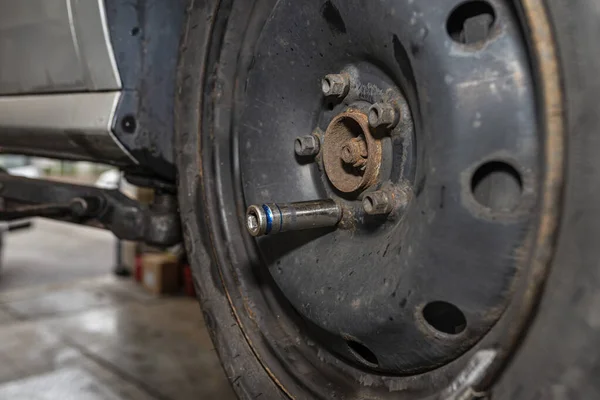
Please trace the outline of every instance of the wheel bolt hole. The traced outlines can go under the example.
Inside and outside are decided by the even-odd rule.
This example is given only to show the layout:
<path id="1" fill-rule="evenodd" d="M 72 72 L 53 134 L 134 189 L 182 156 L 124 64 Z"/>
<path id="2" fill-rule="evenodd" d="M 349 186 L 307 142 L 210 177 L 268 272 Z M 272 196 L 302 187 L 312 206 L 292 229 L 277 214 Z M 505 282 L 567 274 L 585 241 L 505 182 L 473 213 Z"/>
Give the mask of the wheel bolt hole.
<path id="1" fill-rule="evenodd" d="M 466 329 L 467 323 L 466 318 L 460 309 L 454 305 L 450 303 L 442 301 L 436 301 L 427 304 L 422 310 L 422 314 L 424 319 L 430 327 L 437 331 L 445 334 L 454 335 L 460 334 Z"/>
<path id="2" fill-rule="evenodd" d="M 380 364 L 376 356 L 371 350 L 361 343 L 353 340 L 345 340 L 352 354 L 362 363 L 369 366 L 373 367 L 374 366 L 376 367 Z"/>
<path id="3" fill-rule="evenodd" d="M 488 39 L 496 18 L 495 12 L 493 8 L 488 2 L 479 0 L 468 1 L 460 5 L 452 11 L 447 22 L 447 31 L 451 38 L 456 42 L 462 44 L 469 45 L 484 41 Z"/>
<path id="4" fill-rule="evenodd" d="M 523 189 L 523 181 L 520 173 L 514 167 L 503 161 L 493 161 L 482 164 L 474 173 L 471 180 L 471 191 L 473 196 L 478 203 L 484 207 L 494 212 L 503 213 L 514 211 L 520 205 Z"/>

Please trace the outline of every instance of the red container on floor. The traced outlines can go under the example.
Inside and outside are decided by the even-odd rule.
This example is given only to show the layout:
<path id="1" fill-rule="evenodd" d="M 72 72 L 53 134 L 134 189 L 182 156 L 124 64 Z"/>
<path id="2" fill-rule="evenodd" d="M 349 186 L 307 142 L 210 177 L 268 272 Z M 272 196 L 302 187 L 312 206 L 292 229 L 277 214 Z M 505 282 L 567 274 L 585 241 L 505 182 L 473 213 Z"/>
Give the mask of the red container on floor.
<path id="1" fill-rule="evenodd" d="M 138 254 L 135 258 L 134 278 L 136 282 L 141 282 L 142 280 L 143 275 L 143 271 L 142 256 Z"/>
<path id="2" fill-rule="evenodd" d="M 191 270 L 191 268 L 188 265 L 184 266 L 183 271 L 184 290 L 187 296 L 191 297 L 195 297 L 195 290 L 193 276 Z"/>

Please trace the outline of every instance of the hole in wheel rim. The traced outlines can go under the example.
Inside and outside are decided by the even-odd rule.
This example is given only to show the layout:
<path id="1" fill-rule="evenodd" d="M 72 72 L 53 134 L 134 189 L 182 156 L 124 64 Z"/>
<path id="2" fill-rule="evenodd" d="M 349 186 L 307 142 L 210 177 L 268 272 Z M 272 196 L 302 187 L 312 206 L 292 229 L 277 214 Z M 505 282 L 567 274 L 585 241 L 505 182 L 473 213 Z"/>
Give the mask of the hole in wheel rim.
<path id="1" fill-rule="evenodd" d="M 494 9 L 487 1 L 475 0 L 466 2 L 460 5 L 451 12 L 447 22 L 447 30 L 449 35 L 455 42 L 466 45 L 470 45 L 482 42 L 489 38 L 491 31 L 496 20 L 496 15 Z"/>
<path id="2" fill-rule="evenodd" d="M 457 335 L 463 332 L 466 328 L 467 323 L 466 318 L 460 309 L 454 305 L 450 303 L 442 301 L 436 301 L 427 304 L 422 311 L 423 318 L 428 325 L 435 330 L 444 334 L 453 335 Z"/>
<path id="3" fill-rule="evenodd" d="M 360 362 L 369 366 L 378 366 L 379 362 L 375 354 L 371 350 L 361 343 L 356 341 L 347 339 L 346 342 L 349 348 L 352 353 Z"/>
<path id="4" fill-rule="evenodd" d="M 482 164 L 475 172 L 471 180 L 471 192 L 476 201 L 482 206 L 494 212 L 510 212 L 514 210 L 519 206 L 523 192 L 523 180 L 521 174 L 514 167 L 507 163 L 502 161 L 492 161 Z"/>

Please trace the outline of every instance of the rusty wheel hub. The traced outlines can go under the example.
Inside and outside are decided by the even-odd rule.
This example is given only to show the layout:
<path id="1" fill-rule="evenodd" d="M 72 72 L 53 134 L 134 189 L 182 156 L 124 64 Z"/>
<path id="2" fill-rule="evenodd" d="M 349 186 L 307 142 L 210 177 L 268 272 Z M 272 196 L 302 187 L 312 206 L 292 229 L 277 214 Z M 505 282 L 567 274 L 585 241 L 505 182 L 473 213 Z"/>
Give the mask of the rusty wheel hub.
<path id="1" fill-rule="evenodd" d="M 379 178 L 382 158 L 382 145 L 381 140 L 374 137 L 371 132 L 366 114 L 357 110 L 349 110 L 334 118 L 327 129 L 324 139 L 323 154 L 323 161 L 327 177 L 336 189 L 343 193 L 354 193 L 367 188 L 377 183 Z"/>

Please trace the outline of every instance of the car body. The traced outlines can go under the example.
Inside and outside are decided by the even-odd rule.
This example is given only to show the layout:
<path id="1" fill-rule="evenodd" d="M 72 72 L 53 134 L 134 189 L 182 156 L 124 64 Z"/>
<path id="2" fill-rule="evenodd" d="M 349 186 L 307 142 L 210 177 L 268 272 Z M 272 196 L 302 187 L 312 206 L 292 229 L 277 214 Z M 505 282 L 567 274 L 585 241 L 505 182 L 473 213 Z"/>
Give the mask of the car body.
<path id="1" fill-rule="evenodd" d="M 0 0 L 0 108 L 0 147 L 3 153 L 14 153 L 107 163 L 126 169 L 132 174 L 156 176 L 164 180 L 174 180 L 173 149 L 172 145 L 174 95 L 179 37 L 184 18 L 184 0 L 135 2 L 116 0 L 34 0 L 23 2 Z"/>

